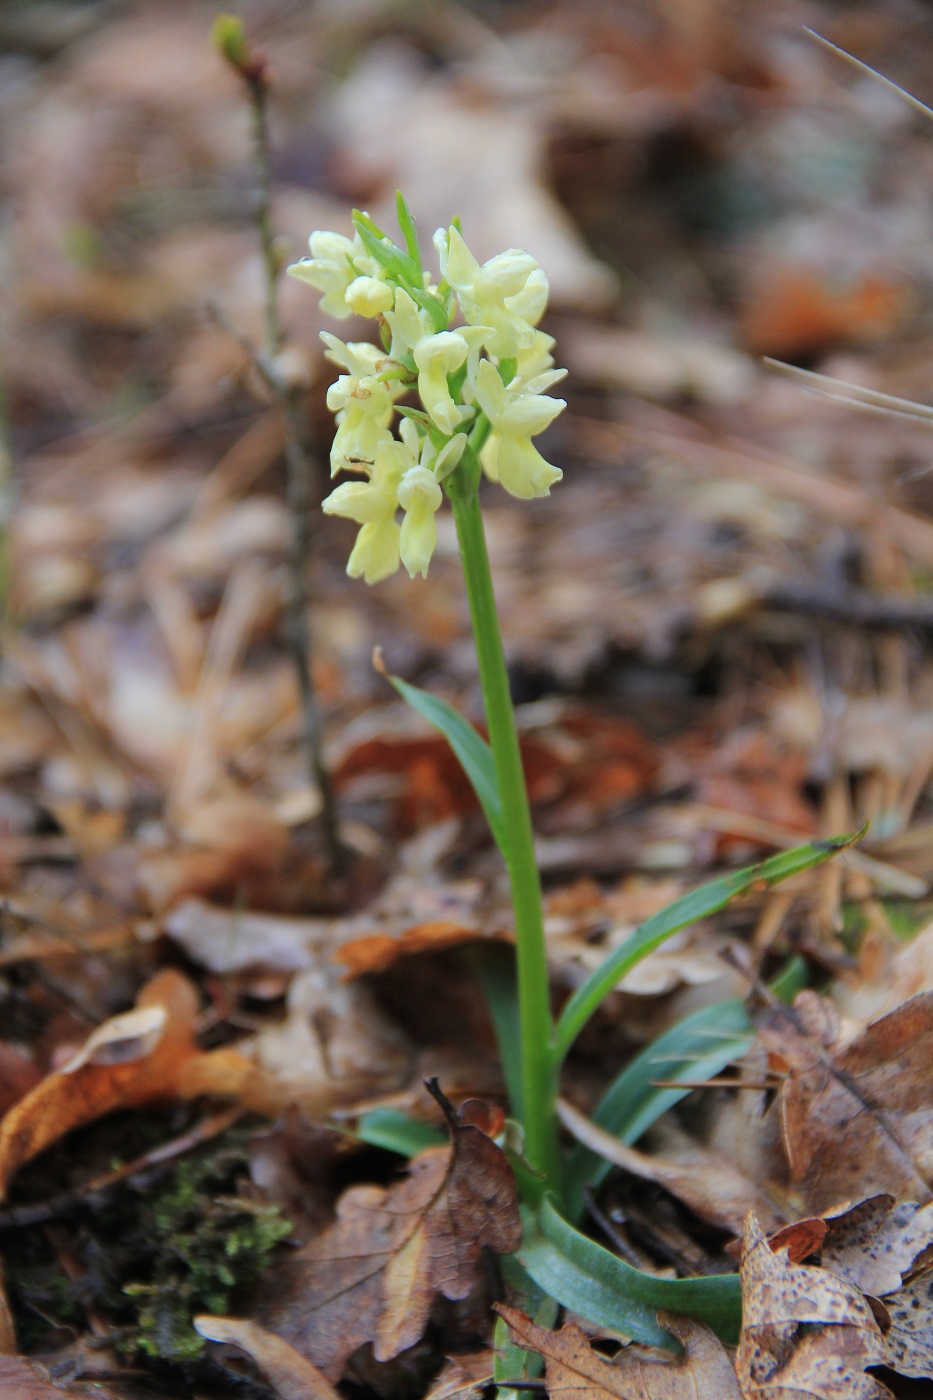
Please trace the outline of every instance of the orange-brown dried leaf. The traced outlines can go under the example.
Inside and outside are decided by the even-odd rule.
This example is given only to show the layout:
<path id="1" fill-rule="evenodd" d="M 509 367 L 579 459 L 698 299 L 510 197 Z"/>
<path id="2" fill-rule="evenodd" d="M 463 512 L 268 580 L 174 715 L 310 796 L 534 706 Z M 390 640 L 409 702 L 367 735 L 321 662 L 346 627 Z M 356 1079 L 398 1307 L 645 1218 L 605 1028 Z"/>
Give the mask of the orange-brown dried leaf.
<path id="1" fill-rule="evenodd" d="M 513 1253 L 520 1245 L 521 1231 L 515 1182 L 506 1157 L 478 1127 L 458 1123 L 452 1130 L 451 1147 L 426 1150 L 412 1160 L 407 1178 L 390 1187 L 362 1186 L 348 1190 L 339 1201 L 337 1222 L 287 1262 L 280 1275 L 283 1293 L 264 1313 L 263 1321 L 288 1340 L 332 1380 L 338 1379 L 350 1354 L 371 1341 L 377 1361 L 388 1360 L 420 1340 L 436 1295 L 455 1300 L 466 1298 L 477 1281 L 484 1245 L 500 1253 Z"/>
<path id="2" fill-rule="evenodd" d="M 158 974 L 141 990 L 135 1011 L 113 1018 L 95 1031 L 77 1057 L 63 1069 L 50 1073 L 9 1111 L 0 1123 L 0 1198 L 17 1168 L 69 1131 L 116 1109 L 176 1096 L 191 1058 L 198 1054 L 193 1031 L 198 1002 L 194 987 L 177 971 L 169 969 Z"/>
<path id="3" fill-rule="evenodd" d="M 824 1269 L 790 1263 L 786 1249 L 774 1252 L 753 1212 L 746 1221 L 741 1268 L 743 1303 L 743 1328 L 735 1364 L 744 1400 L 847 1400 L 890 1400 L 890 1392 L 866 1372 L 867 1367 L 885 1364 L 885 1343 L 868 1302 L 859 1291 Z"/>
<path id="4" fill-rule="evenodd" d="M 933 1180 L 933 1082 L 928 1071 L 933 1058 L 933 993 L 921 993 L 869 1025 L 844 1046 L 836 1043 L 833 1021 L 824 1014 L 830 1006 L 811 993 L 803 993 L 792 1011 L 774 1009 L 759 1033 L 774 1062 L 787 1068 L 780 1095 L 785 1147 L 794 1179 L 811 1211 L 826 1211 L 840 1202 L 888 1192 L 925 1201 L 930 1197 L 929 1181 Z"/>
<path id="5" fill-rule="evenodd" d="M 346 942 L 334 954 L 334 959 L 346 966 L 348 978 L 384 971 L 401 957 L 415 953 L 434 952 L 477 940 L 477 931 L 451 920 L 432 920 L 407 928 L 397 937 L 382 933 L 362 936 Z"/>
<path id="6" fill-rule="evenodd" d="M 658 1320 L 680 1340 L 685 1353 L 678 1357 L 651 1347 L 629 1346 L 611 1363 L 594 1351 L 580 1326 L 570 1321 L 557 1332 L 538 1326 L 519 1310 L 499 1305 L 497 1309 L 507 1323 L 514 1342 L 545 1357 L 548 1396 L 579 1400 L 646 1400 L 741 1400 L 739 1387 L 729 1354 L 710 1329 L 698 1321 L 660 1311 Z"/>
<path id="7" fill-rule="evenodd" d="M 904 289 L 881 274 L 867 272 L 847 285 L 836 285 L 814 268 L 790 266 L 772 268 L 751 294 L 742 316 L 742 339 L 752 352 L 783 357 L 811 353 L 839 344 L 868 341 L 891 332 L 903 318 L 907 305 Z"/>
<path id="8" fill-rule="evenodd" d="M 471 784 L 444 736 L 382 736 L 364 741 L 350 751 L 335 768 L 333 776 L 335 786 L 339 791 L 358 777 L 375 773 L 405 775 L 405 790 L 396 805 L 395 822 L 401 834 L 409 834 L 428 825 L 477 810 L 479 805 Z M 521 750 L 530 797 L 535 800 L 553 791 L 558 760 L 552 751 L 539 740 L 525 736 L 521 738 Z"/>

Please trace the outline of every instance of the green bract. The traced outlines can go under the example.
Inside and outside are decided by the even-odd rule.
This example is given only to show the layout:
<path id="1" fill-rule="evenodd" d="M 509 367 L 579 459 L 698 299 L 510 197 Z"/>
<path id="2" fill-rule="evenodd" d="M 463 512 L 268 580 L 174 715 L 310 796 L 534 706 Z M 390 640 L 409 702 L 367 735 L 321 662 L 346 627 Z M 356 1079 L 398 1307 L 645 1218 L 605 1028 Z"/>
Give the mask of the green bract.
<path id="1" fill-rule="evenodd" d="M 383 345 L 342 341 L 325 332 L 326 356 L 344 371 L 328 390 L 327 402 L 338 423 L 331 453 L 332 474 L 348 470 L 364 480 L 339 486 L 323 502 L 325 512 L 354 520 L 361 528 L 347 567 L 350 575 L 374 584 L 404 565 L 411 576 L 426 575 L 437 537 L 435 515 L 444 500 L 440 485 L 460 460 L 469 434 L 487 475 L 512 495 L 524 499 L 546 495 L 562 473 L 544 459 L 530 441 L 553 421 L 566 404 L 546 392 L 565 372 L 553 369 L 552 339 L 535 328 L 547 304 L 548 281 L 532 255 L 512 248 L 480 265 L 455 225 L 435 233 L 442 281 L 436 285 L 425 271 L 411 215 L 400 199 L 399 220 L 406 246 L 398 248 L 366 214 L 354 214 L 355 238 L 318 230 L 310 237 L 310 255 L 287 270 L 322 293 L 321 308 L 341 320 L 353 314 L 377 320 Z M 417 410 L 397 402 L 409 393 L 421 400 Z M 403 410 L 408 414 L 395 437 L 395 415 Z"/>

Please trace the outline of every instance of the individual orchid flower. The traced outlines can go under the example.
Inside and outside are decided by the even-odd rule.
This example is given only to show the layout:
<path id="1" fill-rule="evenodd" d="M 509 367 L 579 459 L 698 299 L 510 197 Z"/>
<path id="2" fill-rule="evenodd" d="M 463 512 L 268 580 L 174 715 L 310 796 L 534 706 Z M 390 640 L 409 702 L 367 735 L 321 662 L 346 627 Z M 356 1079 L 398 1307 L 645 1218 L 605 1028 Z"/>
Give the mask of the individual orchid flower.
<path id="1" fill-rule="evenodd" d="M 368 342 L 344 343 L 328 332 L 323 332 L 327 359 L 348 370 L 328 388 L 326 401 L 329 409 L 337 415 L 337 430 L 331 450 L 331 475 L 341 470 L 359 470 L 360 466 L 372 464 L 379 444 L 393 440 L 390 428 L 394 410 L 394 401 L 405 387 L 397 382 L 383 380 L 380 376 L 387 363 L 385 353 Z"/>
<path id="2" fill-rule="evenodd" d="M 446 281 L 457 293 L 462 313 L 468 325 L 484 325 L 488 327 L 487 348 L 500 359 L 515 357 L 521 350 L 530 348 L 535 342 L 535 327 L 546 306 L 548 293 L 547 278 L 533 257 L 523 250 L 509 249 L 480 265 L 455 225 L 447 230 L 438 230 L 434 240 L 439 254 L 442 273 Z"/>
<path id="3" fill-rule="evenodd" d="M 439 484 L 455 469 L 466 447 L 467 437 L 462 432 L 453 436 L 437 452 L 428 435 L 420 439 L 413 421 L 405 420 L 402 426 L 405 447 L 412 463 L 401 477 L 398 487 L 398 501 L 405 513 L 401 528 L 400 552 L 402 561 L 412 578 L 418 573 L 425 577 L 437 543 L 436 513 L 442 504 L 443 494 Z"/>
<path id="4" fill-rule="evenodd" d="M 347 565 L 347 572 L 350 577 L 363 577 L 366 583 L 373 584 L 393 574 L 398 568 L 400 560 L 400 527 L 396 519 L 398 504 L 398 485 L 409 464 L 410 458 L 402 444 L 392 440 L 378 444 L 370 481 L 344 483 L 334 489 L 321 505 L 325 513 L 351 519 L 361 526 Z"/>
<path id="5" fill-rule="evenodd" d="M 446 434 L 452 434 L 473 416 L 473 408 L 454 403 L 447 377 L 463 365 L 471 351 L 471 338 L 476 345 L 476 329 L 480 331 L 480 344 L 486 328 L 468 328 L 458 331 L 447 331 L 423 337 L 414 345 L 412 352 L 415 364 L 419 372 L 418 389 L 424 407 L 438 427 Z"/>
<path id="6" fill-rule="evenodd" d="M 403 288 L 399 288 L 395 295 L 394 309 L 385 312 L 385 319 L 392 337 L 389 354 L 392 359 L 402 363 L 411 358 L 413 348 L 422 338 L 431 333 L 412 297 Z"/>
<path id="7" fill-rule="evenodd" d="M 347 291 L 363 276 L 375 281 L 382 281 L 378 264 L 368 255 L 358 233 L 352 240 L 335 232 L 319 230 L 312 233 L 309 240 L 311 258 L 304 258 L 287 268 L 288 274 L 308 283 L 324 294 L 320 303 L 322 310 L 338 319 L 345 319 L 358 308 L 347 302 Z M 372 315 L 377 313 L 364 311 L 356 314 Z M 391 291 L 388 304 L 391 305 Z"/>
<path id="8" fill-rule="evenodd" d="M 433 472 L 425 466 L 415 465 L 405 472 L 398 485 L 398 503 L 405 512 L 400 533 L 400 558 L 412 578 L 419 573 L 426 577 L 430 560 L 435 550 L 437 539 L 436 513 L 442 504 L 443 493 Z"/>
<path id="9" fill-rule="evenodd" d="M 529 386 L 533 392 L 507 389 L 495 367 L 488 361 L 481 361 L 477 372 L 475 389 L 476 399 L 494 429 L 483 450 L 482 461 L 487 474 L 514 497 L 528 499 L 548 495 L 551 486 L 562 478 L 562 472 L 544 459 L 531 442 L 531 437 L 543 431 L 564 408 L 566 402 L 534 391 L 535 381 Z M 538 377 L 538 383 L 552 374 L 560 375 L 560 371 L 552 371 Z"/>

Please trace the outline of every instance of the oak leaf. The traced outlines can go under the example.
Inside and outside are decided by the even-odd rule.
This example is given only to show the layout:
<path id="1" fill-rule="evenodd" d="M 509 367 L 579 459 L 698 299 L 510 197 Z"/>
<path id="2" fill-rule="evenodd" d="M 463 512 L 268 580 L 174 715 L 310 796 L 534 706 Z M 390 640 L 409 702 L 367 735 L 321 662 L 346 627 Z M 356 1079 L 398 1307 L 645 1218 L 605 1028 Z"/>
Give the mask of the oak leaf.
<path id="1" fill-rule="evenodd" d="M 684 1356 L 674 1357 L 658 1349 L 636 1346 L 627 1347 L 611 1362 L 597 1353 L 579 1326 L 571 1321 L 556 1332 L 536 1325 L 521 1311 L 500 1305 L 496 1309 L 507 1323 L 514 1343 L 538 1353 L 545 1358 L 547 1391 L 552 1398 L 567 1396 L 567 1400 L 645 1400 L 740 1400 L 739 1386 L 728 1353 L 712 1331 L 702 1323 L 680 1315 L 658 1312 L 659 1322 L 677 1337 L 684 1349 Z"/>
<path id="2" fill-rule="evenodd" d="M 819 1252 L 821 1265 L 867 1295 L 879 1298 L 898 1291 L 915 1262 L 933 1243 L 933 1202 L 919 1207 L 915 1202 L 896 1203 L 891 1194 L 881 1194 L 844 1209 L 788 1226 L 770 1238 L 771 1249 L 787 1248 L 792 1263 Z"/>
<path id="3" fill-rule="evenodd" d="M 919 994 L 864 1028 L 845 1044 L 832 1006 L 811 993 L 802 993 L 792 1010 L 775 1008 L 760 1030 L 760 1038 L 775 1063 L 786 1070 L 780 1097 L 784 1141 L 792 1175 L 810 1209 L 818 1213 L 844 1201 L 884 1192 L 928 1201 L 933 1173 L 933 1081 L 928 1073 L 933 1054 L 933 992 Z"/>
<path id="4" fill-rule="evenodd" d="M 885 1364 L 886 1345 L 868 1302 L 859 1291 L 824 1269 L 790 1263 L 786 1247 L 774 1252 L 754 1213 L 750 1212 L 745 1225 L 741 1271 L 744 1324 L 735 1363 L 744 1400 L 883 1400 L 890 1400 L 890 1391 L 866 1373 L 866 1367 Z"/>
<path id="5" fill-rule="evenodd" d="M 425 1150 L 411 1161 L 406 1179 L 389 1187 L 359 1186 L 345 1192 L 338 1205 L 337 1221 L 284 1265 L 280 1275 L 281 1295 L 263 1314 L 263 1322 L 289 1341 L 331 1380 L 338 1380 L 350 1355 L 365 1343 L 372 1342 L 376 1360 L 387 1361 L 419 1340 L 437 1294 L 455 1301 L 467 1297 L 477 1281 L 484 1245 L 500 1253 L 513 1253 L 522 1242 L 516 1185 L 506 1156 L 481 1129 L 450 1110 L 451 1146 Z"/>
<path id="6" fill-rule="evenodd" d="M 887 1365 L 901 1375 L 910 1377 L 927 1378 L 933 1377 L 933 1269 L 927 1269 L 917 1275 L 895 1294 L 884 1299 L 891 1325 L 886 1337 L 887 1353 L 885 1359 Z"/>

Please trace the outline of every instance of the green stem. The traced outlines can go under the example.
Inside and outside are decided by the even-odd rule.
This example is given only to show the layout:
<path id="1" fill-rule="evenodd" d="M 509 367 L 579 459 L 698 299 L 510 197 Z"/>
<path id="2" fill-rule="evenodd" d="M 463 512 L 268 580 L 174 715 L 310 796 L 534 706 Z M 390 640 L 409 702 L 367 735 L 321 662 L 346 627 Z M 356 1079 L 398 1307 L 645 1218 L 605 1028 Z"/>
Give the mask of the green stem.
<path id="1" fill-rule="evenodd" d="M 473 630 L 488 730 L 509 844 L 502 853 L 509 873 L 515 922 L 521 1054 L 521 1105 L 512 1105 L 523 1121 L 527 1161 L 541 1176 L 541 1190 L 559 1190 L 559 1162 L 555 1108 L 556 1078 L 551 1050 L 553 1027 L 550 1006 L 540 878 L 536 860 L 531 816 L 500 631 L 477 486 L 478 464 L 470 447 L 447 485 L 455 520 Z"/>

